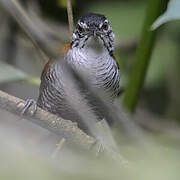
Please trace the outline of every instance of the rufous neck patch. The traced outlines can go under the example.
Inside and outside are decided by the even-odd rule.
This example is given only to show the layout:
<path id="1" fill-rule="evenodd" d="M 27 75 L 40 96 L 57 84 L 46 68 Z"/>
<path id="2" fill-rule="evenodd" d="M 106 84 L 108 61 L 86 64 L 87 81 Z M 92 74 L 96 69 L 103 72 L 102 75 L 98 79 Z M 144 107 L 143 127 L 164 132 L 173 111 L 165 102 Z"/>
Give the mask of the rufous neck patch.
<path id="1" fill-rule="evenodd" d="M 61 52 L 63 53 L 67 53 L 72 47 L 72 43 L 69 43 L 67 44 L 61 48 Z"/>

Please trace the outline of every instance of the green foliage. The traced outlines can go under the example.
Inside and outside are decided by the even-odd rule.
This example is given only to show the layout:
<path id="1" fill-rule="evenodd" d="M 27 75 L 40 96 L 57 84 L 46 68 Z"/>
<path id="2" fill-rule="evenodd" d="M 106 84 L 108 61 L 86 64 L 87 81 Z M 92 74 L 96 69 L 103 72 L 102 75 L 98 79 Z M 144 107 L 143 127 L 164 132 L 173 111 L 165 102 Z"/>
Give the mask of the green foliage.
<path id="1" fill-rule="evenodd" d="M 140 2 L 134 1 L 136 2 L 128 1 L 130 2 L 115 1 L 117 2 L 111 1 L 103 1 L 103 3 L 95 3 L 94 5 L 90 7 L 88 11 L 90 11 L 100 13 L 106 15 L 109 20 L 115 33 L 117 38 L 115 39 L 126 40 L 131 40 L 135 38 L 139 35 L 141 29 L 144 16 L 145 3 L 144 2 Z"/>
<path id="2" fill-rule="evenodd" d="M 147 88 L 157 87 L 161 84 L 165 82 L 166 77 L 167 77 L 169 72 L 173 67 L 176 60 L 176 54 L 177 56 L 176 50 L 176 46 L 175 48 L 174 43 L 172 40 L 165 37 L 158 39 L 155 46 L 154 51 L 152 55 L 151 61 L 148 68 L 144 86 Z"/>
<path id="3" fill-rule="evenodd" d="M 152 52 L 154 45 L 156 35 L 156 31 L 150 31 L 150 27 L 157 17 L 161 14 L 165 7 L 168 0 L 150 0 L 148 6 L 145 17 L 143 29 L 142 31 L 140 43 L 138 47 L 136 57 L 136 61 L 133 67 L 132 73 L 129 80 L 127 89 L 125 93 L 124 100 L 124 105 L 130 112 L 134 112 L 140 93 L 140 92 L 143 86 L 146 75 L 150 60 Z"/>
<path id="4" fill-rule="evenodd" d="M 152 28 L 154 30 L 163 24 L 173 20 L 177 20 L 180 19 L 180 1 L 178 0 L 170 0 L 169 4 L 168 5 L 167 11 L 162 15 L 153 23 Z"/>
<path id="5" fill-rule="evenodd" d="M 28 76 L 28 75 L 20 70 L 17 70 L 19 69 L 13 67 L 13 66 L 6 64 L 2 62 L 0 62 L 0 83 L 6 83 L 12 81 L 23 80 L 29 77 Z"/>
<path id="6" fill-rule="evenodd" d="M 27 82 L 33 85 L 38 86 L 40 85 L 40 79 L 38 78 L 33 78 L 24 72 L 8 64 L 1 62 L 0 63 L 0 83 L 6 83 L 15 81 L 19 81 L 22 80 Z"/>
<path id="7" fill-rule="evenodd" d="M 34 78 L 30 77 L 24 80 L 26 81 L 30 84 L 37 86 L 40 86 L 40 78 Z"/>

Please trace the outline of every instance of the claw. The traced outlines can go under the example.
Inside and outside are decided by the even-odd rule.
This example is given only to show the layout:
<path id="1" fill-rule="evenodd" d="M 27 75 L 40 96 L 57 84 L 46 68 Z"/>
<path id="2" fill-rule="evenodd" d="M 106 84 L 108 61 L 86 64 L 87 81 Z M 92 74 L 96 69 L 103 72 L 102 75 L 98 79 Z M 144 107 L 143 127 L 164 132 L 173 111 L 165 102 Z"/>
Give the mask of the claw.
<path id="1" fill-rule="evenodd" d="M 101 138 L 97 138 L 99 144 L 98 145 L 96 153 L 96 156 L 99 156 L 103 151 L 104 153 L 105 147 L 103 140 Z"/>
<path id="2" fill-rule="evenodd" d="M 37 102 L 33 99 L 30 98 L 26 100 L 25 103 L 25 104 L 21 112 L 22 115 L 25 114 L 30 107 L 33 106 L 33 110 L 31 110 L 32 115 L 34 115 L 37 110 Z"/>

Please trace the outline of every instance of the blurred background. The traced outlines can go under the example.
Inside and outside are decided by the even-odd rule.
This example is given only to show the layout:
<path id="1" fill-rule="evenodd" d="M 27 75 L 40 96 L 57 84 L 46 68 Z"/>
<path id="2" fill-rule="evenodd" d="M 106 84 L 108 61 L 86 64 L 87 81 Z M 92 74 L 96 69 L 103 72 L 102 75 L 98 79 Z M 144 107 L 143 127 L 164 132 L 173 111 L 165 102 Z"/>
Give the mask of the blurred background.
<path id="1" fill-rule="evenodd" d="M 143 88 L 140 96 L 134 117 L 138 124 L 151 136 L 162 143 L 160 148 L 164 152 L 159 151 L 157 152 L 163 156 L 158 159 L 154 158 L 154 162 L 151 162 L 151 158 L 148 159 L 147 164 L 152 165 L 157 161 L 162 168 L 166 164 L 165 157 L 170 156 L 170 163 L 172 159 L 172 164 L 177 165 L 174 161 L 178 156 L 172 157 L 172 153 L 179 154 L 180 150 L 179 137 L 180 137 L 179 130 L 180 113 L 179 109 L 180 105 L 180 85 L 179 81 L 180 73 L 179 51 L 180 45 L 180 21 L 173 21 L 160 27 L 158 31 L 156 41 Z M 41 72 L 45 63 L 44 58 L 42 58 L 42 54 L 33 44 L 22 29 L 0 4 L 0 89 L 15 96 L 23 99 L 32 98 L 37 99 L 39 88 Z M 116 36 L 115 49 L 115 55 L 120 65 L 121 77 L 121 85 L 126 91 L 127 82 L 134 64 L 136 56 L 136 50 L 138 46 L 146 11 L 149 0 L 72 0 L 74 20 L 76 22 L 80 16 L 88 12 L 92 12 L 104 14 L 109 20 Z M 66 4 L 66 0 L 19 0 L 25 11 L 33 22 L 34 28 L 47 39 L 44 40 L 46 48 L 51 49 L 52 59 L 62 55 L 61 50 L 64 45 L 69 42 L 68 22 Z M 2 131 L 1 135 L 6 132 L 10 132 L 8 136 L 12 137 L 15 133 L 19 139 L 17 145 L 19 147 L 24 146 L 24 140 L 30 146 L 38 142 L 50 152 L 52 152 L 54 147 L 47 146 L 46 142 L 52 145 L 57 144 L 56 140 L 48 136 L 48 141 L 46 138 L 49 133 L 42 129 L 31 124 L 22 125 L 18 118 L 13 117 L 17 121 L 7 120 L 7 112 L 0 111 L 2 119 L 0 121 Z M 128 145 L 120 137 L 124 154 L 134 160 L 136 156 L 140 157 L 141 150 L 132 148 L 128 148 L 133 146 Z M 127 176 L 126 172 L 123 171 L 125 175 L 121 174 L 121 177 L 132 178 Z M 123 94 L 119 98 L 119 103 L 121 103 L 123 98 Z M 17 150 L 20 154 L 24 151 L 21 148 Z M 141 160 L 139 168 L 143 168 L 143 163 Z M 96 167 L 102 167 L 100 162 Z M 41 168 L 46 171 L 46 166 Z M 170 167 L 166 167 L 168 172 Z M 3 139 L 7 136 L 1 136 Z M 91 162 L 88 167 L 92 166 Z M 9 144 L 12 146 L 11 140 Z M 160 147 L 154 146 L 158 149 Z M 146 158 L 144 160 L 146 165 Z M 14 140 L 10 138 L 14 143 Z"/>

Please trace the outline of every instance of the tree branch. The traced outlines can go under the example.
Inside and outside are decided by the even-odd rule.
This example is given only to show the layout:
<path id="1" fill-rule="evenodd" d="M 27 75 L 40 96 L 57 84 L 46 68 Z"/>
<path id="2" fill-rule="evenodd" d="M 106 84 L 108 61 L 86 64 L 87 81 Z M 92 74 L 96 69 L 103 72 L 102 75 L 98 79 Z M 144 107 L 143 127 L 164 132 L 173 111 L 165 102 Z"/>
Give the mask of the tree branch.
<path id="1" fill-rule="evenodd" d="M 50 38 L 57 38 L 59 42 L 65 43 L 66 39 L 66 33 L 64 33 L 64 29 L 65 28 L 61 29 L 61 33 L 52 33 L 48 25 L 44 24 L 42 20 L 36 14 L 36 12 L 30 13 L 22 7 L 18 0 L 0 0 L 0 6 L 18 23 L 20 27 L 30 40 L 33 44 L 36 49 L 39 53 L 44 61 L 46 62 L 50 59 L 54 59 L 58 57 L 59 53 L 57 54 L 54 49 L 56 49 L 51 43 Z"/>
<path id="2" fill-rule="evenodd" d="M 37 108 L 36 114 L 32 115 L 32 108 L 33 107 L 29 108 L 27 112 L 23 117 L 24 118 L 31 121 L 31 122 L 35 123 L 44 128 L 56 134 L 64 137 L 67 141 L 79 146 L 80 147 L 84 149 L 88 150 L 92 148 L 97 144 L 96 141 L 93 137 L 89 136 L 77 127 L 77 124 L 69 120 L 65 120 L 60 117 L 57 116 L 45 111 L 41 108 Z M 21 117 L 21 111 L 24 106 L 24 102 L 23 100 L 16 97 L 10 95 L 2 91 L 0 91 L 0 108 L 17 115 Z"/>
<path id="3" fill-rule="evenodd" d="M 74 27 L 73 16 L 72 7 L 71 0 L 66 0 L 67 6 L 67 12 L 68 16 L 69 28 L 70 36 L 70 40 L 71 42 L 71 38 L 73 33 Z"/>

